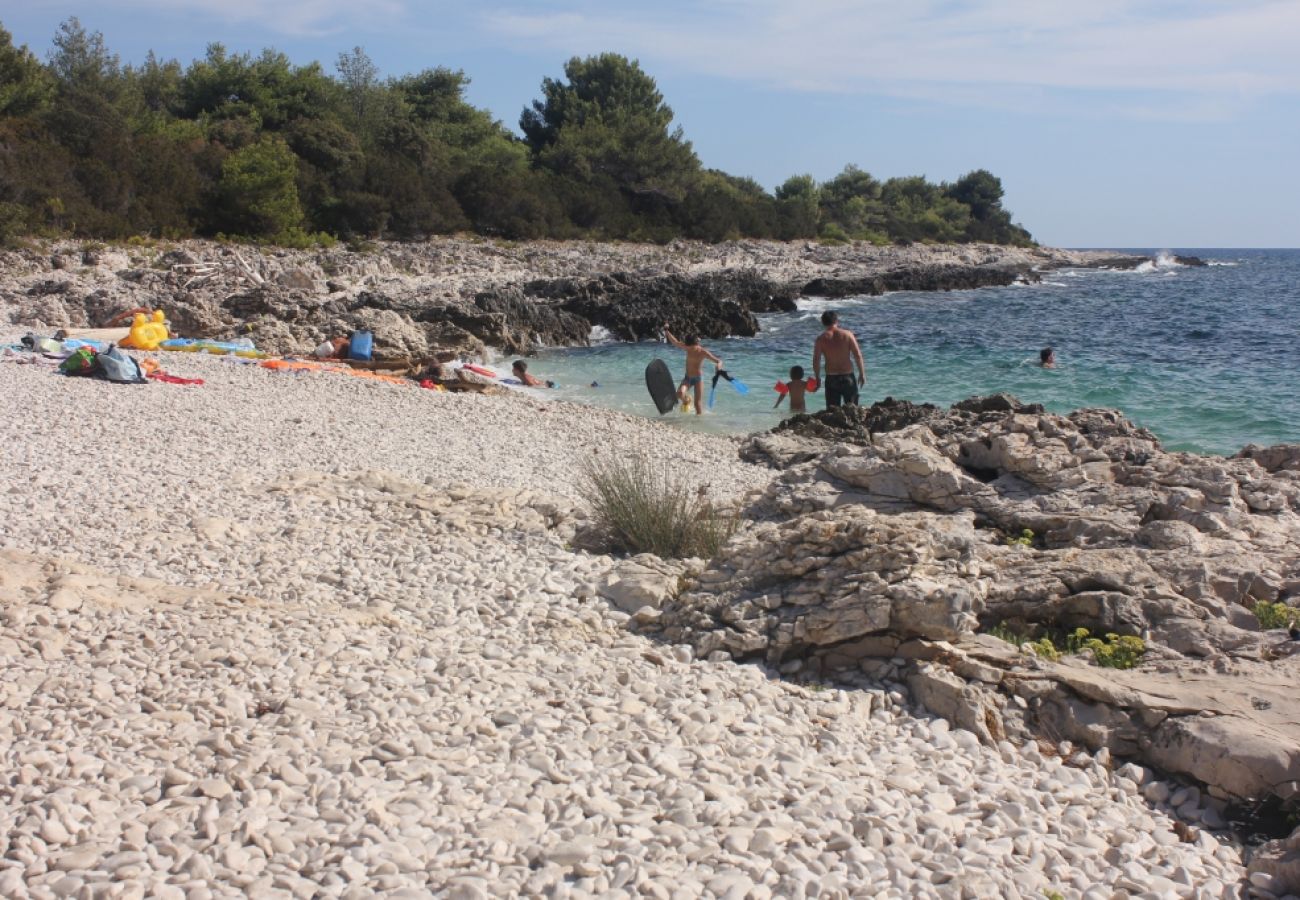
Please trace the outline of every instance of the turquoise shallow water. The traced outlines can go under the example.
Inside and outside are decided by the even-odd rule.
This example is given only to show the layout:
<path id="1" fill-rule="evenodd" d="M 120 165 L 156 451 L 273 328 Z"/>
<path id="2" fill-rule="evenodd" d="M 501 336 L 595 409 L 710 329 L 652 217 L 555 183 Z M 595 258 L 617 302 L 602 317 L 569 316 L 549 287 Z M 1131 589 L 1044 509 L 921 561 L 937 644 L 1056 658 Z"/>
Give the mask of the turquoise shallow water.
<path id="1" fill-rule="evenodd" d="M 1206 250 L 1177 250 L 1209 260 L 1212 265 L 1197 269 L 1164 262 L 1132 272 L 1069 270 L 1047 273 L 1042 284 L 944 293 L 900 292 L 879 297 L 800 301 L 799 312 L 762 316 L 760 336 L 705 342 L 752 391 L 743 397 L 720 381 L 714 410 L 702 417 L 673 412 L 661 418 L 669 426 L 741 434 L 773 427 L 786 413 L 772 410 L 775 383 L 796 363 L 811 371 L 811 348 L 823 309 L 838 309 L 842 323 L 858 335 L 869 365 L 864 404 L 889 396 L 946 405 L 972 395 L 1006 391 L 1060 413 L 1087 406 L 1115 407 L 1158 434 L 1169 448 L 1229 454 L 1247 443 L 1300 442 L 1300 250 Z M 659 419 L 644 386 L 643 369 L 656 356 L 665 359 L 677 378 L 682 374 L 683 354 L 664 343 L 647 342 L 547 351 L 530 364 L 530 371 L 561 383 L 557 396 Z M 1035 365 L 1039 348 L 1056 347 L 1059 369 L 1044 370 Z M 823 394 L 811 395 L 810 410 L 823 408 Z"/>

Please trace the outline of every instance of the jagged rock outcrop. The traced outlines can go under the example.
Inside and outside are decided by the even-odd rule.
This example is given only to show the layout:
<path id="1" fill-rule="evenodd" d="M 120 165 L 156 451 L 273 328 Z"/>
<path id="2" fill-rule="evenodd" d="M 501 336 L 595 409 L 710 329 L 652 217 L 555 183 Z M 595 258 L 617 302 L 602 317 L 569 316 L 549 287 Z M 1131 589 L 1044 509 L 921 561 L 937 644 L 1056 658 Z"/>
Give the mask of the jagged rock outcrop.
<path id="1" fill-rule="evenodd" d="M 748 241 L 711 245 L 677 242 L 666 246 L 543 242 L 501 245 L 482 240 L 447 238 L 419 244 L 379 244 L 351 250 L 341 247 L 308 251 L 244 248 L 196 241 L 147 247 L 58 244 L 32 250 L 0 252 L 0 321 L 21 328 L 99 327 L 118 314 L 136 307 L 163 308 L 179 336 L 222 339 L 248 337 L 271 353 L 305 353 L 324 340 L 362 327 L 374 330 L 378 358 L 480 356 L 488 346 L 510 353 L 526 353 L 537 347 L 584 345 L 596 326 L 625 341 L 655 336 L 667 320 L 681 333 L 713 338 L 757 333 L 756 313 L 792 309 L 799 294 L 834 296 L 902 289 L 941 290 L 975 287 L 1034 277 L 1036 270 L 1089 264 L 1101 254 L 984 245 L 889 247 Z"/>
<path id="2" fill-rule="evenodd" d="M 903 268 L 863 276 L 818 278 L 804 285 L 802 294 L 834 299 L 851 296 L 875 296 L 892 291 L 942 291 L 961 290 L 992 286 L 1004 286 L 1019 282 L 1035 282 L 1042 279 L 1029 265 L 940 265 Z"/>
<path id="3" fill-rule="evenodd" d="M 743 454 L 783 470 L 749 512 L 757 521 L 664 607 L 652 626 L 671 642 L 692 642 L 700 653 L 763 660 L 784 670 L 827 676 L 846 670 L 907 681 L 917 698 L 988 740 L 1012 733 L 1036 734 L 1110 750 L 1201 781 L 1220 799 L 1271 796 L 1300 801 L 1300 707 L 1287 694 L 1300 672 L 1300 645 L 1281 631 L 1263 632 L 1251 608 L 1260 601 L 1300 606 L 1300 447 L 1248 448 L 1232 459 L 1166 452 L 1153 435 L 1110 410 L 1083 410 L 1061 417 L 1003 396 L 969 400 L 947 410 L 888 401 L 870 408 L 800 416 L 748 441 Z M 1087 653 L 1044 660 L 983 633 L 994 626 L 1025 636 L 1070 634 L 1076 629 L 1142 638 L 1146 654 L 1133 670 L 1098 669 Z"/>
<path id="4" fill-rule="evenodd" d="M 754 313 L 794 310 L 797 291 L 793 285 L 777 283 L 753 271 L 719 272 L 699 276 L 617 273 L 590 280 L 560 279 L 530 282 L 523 289 L 540 300 L 561 303 L 564 310 L 608 331 L 621 340 L 638 340 L 657 336 L 667 320 L 682 334 L 695 333 L 703 337 L 753 336 L 758 328 Z"/>

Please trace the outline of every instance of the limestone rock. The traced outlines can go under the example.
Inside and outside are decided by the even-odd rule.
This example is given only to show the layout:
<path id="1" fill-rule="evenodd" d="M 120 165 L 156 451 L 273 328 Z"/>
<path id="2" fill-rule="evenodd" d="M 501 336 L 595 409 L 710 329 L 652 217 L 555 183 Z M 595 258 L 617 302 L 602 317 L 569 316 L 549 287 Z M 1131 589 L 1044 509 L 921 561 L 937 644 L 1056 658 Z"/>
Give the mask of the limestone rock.
<path id="1" fill-rule="evenodd" d="M 1253 884 L 1259 875 L 1266 876 L 1269 882 L 1265 887 L 1276 896 L 1300 894 L 1300 827 L 1288 837 L 1268 842 L 1254 850 L 1247 867 Z"/>
<path id="2" fill-rule="evenodd" d="M 964 401 L 947 410 L 892 401 L 796 417 L 746 442 L 741 455 L 783 470 L 749 512 L 763 523 L 727 548 L 698 579 L 698 587 L 669 603 L 653 624 L 671 641 L 691 641 L 702 655 L 722 650 L 737 658 L 757 657 L 802 673 L 857 673 L 906 679 L 917 700 L 989 742 L 1000 732 L 1037 733 L 1132 757 L 1242 799 L 1300 794 L 1300 732 L 1287 691 L 1300 675 L 1300 656 L 1286 634 L 1263 632 L 1251 609 L 1257 602 L 1295 603 L 1300 594 L 1300 447 L 1247 448 L 1230 459 L 1164 451 L 1155 437 L 1111 410 L 1081 410 L 1063 417 L 1000 395 Z M 1026 636 L 1087 632 L 1140 637 L 1146 647 L 1142 665 L 1131 671 L 1098 669 L 1087 652 L 1052 662 L 975 632 L 996 625 Z"/>

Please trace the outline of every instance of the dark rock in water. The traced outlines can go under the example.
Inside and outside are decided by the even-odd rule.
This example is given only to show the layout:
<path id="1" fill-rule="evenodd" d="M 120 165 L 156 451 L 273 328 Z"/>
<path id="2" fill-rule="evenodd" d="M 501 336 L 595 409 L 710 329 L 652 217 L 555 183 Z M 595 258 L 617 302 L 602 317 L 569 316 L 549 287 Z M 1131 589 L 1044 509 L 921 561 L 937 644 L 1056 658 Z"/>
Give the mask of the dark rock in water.
<path id="1" fill-rule="evenodd" d="M 982 397 L 974 396 L 953 405 L 952 409 L 976 414 L 1012 412 L 1033 414 L 1044 413 L 1044 407 L 1040 404 L 1022 404 L 1015 396 L 1005 393 L 999 393 Z"/>
<path id="2" fill-rule="evenodd" d="M 1180 265 L 1192 267 L 1204 267 L 1209 264 L 1199 257 L 1191 256 L 1187 256 L 1175 255 L 1174 261 Z"/>
<path id="3" fill-rule="evenodd" d="M 645 278 L 626 273 L 615 273 L 594 279 L 552 279 L 524 284 L 524 293 L 539 300 L 557 302 L 564 311 L 587 321 L 590 326 L 601 326 L 620 339 L 633 341 L 656 337 L 667 321 L 679 335 L 696 334 L 704 338 L 720 338 L 734 335 L 753 336 L 759 328 L 753 313 L 794 309 L 794 291 L 789 285 L 780 285 L 751 271 L 710 273 L 698 276 L 668 275 Z"/>
<path id="4" fill-rule="evenodd" d="M 517 289 L 476 294 L 474 306 L 490 317 L 491 324 L 466 328 L 485 344 L 498 347 L 512 353 L 527 352 L 540 345 L 551 346 L 585 345 L 592 327 L 588 321 L 563 309 L 557 303 L 540 301 Z"/>
<path id="5" fill-rule="evenodd" d="M 1038 281 L 1040 277 L 1026 266 L 999 266 L 939 264 L 904 267 L 868 276 L 819 278 L 807 283 L 802 291 L 805 295 L 832 298 L 863 295 L 875 296 L 890 291 L 940 291 L 963 290 L 989 286 L 1006 286 L 1024 280 Z"/>
<path id="6" fill-rule="evenodd" d="M 898 430 L 941 415 L 943 411 L 933 404 L 918 404 L 888 397 L 867 407 L 853 405 L 834 407 L 809 414 L 800 414 L 785 420 L 774 429 L 773 433 L 788 433 L 799 436 L 841 443 L 864 445 L 869 443 L 873 434 Z"/>
<path id="7" fill-rule="evenodd" d="M 898 431 L 923 422 L 937 435 L 947 435 L 959 428 L 983 421 L 993 421 L 1016 413 L 1039 414 L 1045 410 L 1038 404 L 1023 404 L 1010 394 L 997 394 L 986 397 L 973 397 L 956 404 L 948 411 L 929 403 L 918 404 L 888 397 L 867 407 L 842 406 L 790 417 L 766 434 L 753 436 L 742 445 L 740 455 L 745 461 L 777 468 L 784 468 L 816 457 L 830 444 L 865 446 L 873 444 L 875 435 Z"/>
<path id="8" fill-rule="evenodd" d="M 788 418 L 772 429 L 772 433 L 814 440 L 863 446 L 871 443 L 873 435 L 901 430 L 921 422 L 929 423 L 936 433 L 945 434 L 958 425 L 965 425 L 987 416 L 996 418 L 1009 413 L 1039 414 L 1045 411 L 1040 404 L 1023 404 L 1013 396 L 1005 393 L 981 397 L 972 397 L 956 404 L 948 411 L 929 403 L 916 404 L 909 401 L 888 397 L 867 407 L 841 406 Z"/>
<path id="9" fill-rule="evenodd" d="M 1135 269 L 1139 266 L 1153 261 L 1150 257 L 1137 255 L 1117 255 L 1115 256 L 1097 258 L 1088 262 L 1085 267 L 1092 268 L 1128 270 Z"/>

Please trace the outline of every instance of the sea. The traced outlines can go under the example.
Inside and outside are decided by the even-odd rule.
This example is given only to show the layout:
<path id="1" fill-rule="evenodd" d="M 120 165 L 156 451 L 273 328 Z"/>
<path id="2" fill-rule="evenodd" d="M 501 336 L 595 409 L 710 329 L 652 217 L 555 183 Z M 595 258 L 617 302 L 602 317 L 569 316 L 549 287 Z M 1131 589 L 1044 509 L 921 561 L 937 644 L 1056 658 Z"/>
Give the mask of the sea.
<path id="1" fill-rule="evenodd" d="M 617 343 L 596 332 L 591 347 L 542 351 L 528 370 L 559 385 L 550 395 L 656 419 L 673 428 L 740 434 L 770 429 L 789 414 L 774 387 L 798 364 L 811 374 L 811 354 L 824 309 L 837 310 L 842 325 L 857 334 L 869 368 L 863 404 L 889 397 L 948 405 L 970 396 L 1006 392 L 1060 414 L 1087 407 L 1114 407 L 1155 433 L 1168 449 L 1230 455 L 1246 444 L 1300 443 L 1300 250 L 1173 248 L 1128 249 L 1153 259 L 1135 270 L 1067 269 L 1042 272 L 1042 283 L 946 292 L 901 292 L 833 300 L 801 298 L 796 312 L 761 315 L 759 335 L 703 342 L 749 390 L 745 395 L 720 380 L 713 405 L 702 417 L 676 411 L 660 416 L 646 391 L 643 370 L 654 358 L 664 358 L 677 379 L 683 373 L 684 354 L 664 342 Z M 1040 349 L 1055 348 L 1057 369 L 1038 366 Z M 1197 256 L 1209 264 L 1202 267 L 1177 264 L 1175 255 Z M 809 395 L 810 412 L 824 407 L 824 393 Z M 706 401 L 712 368 L 706 365 Z"/>

